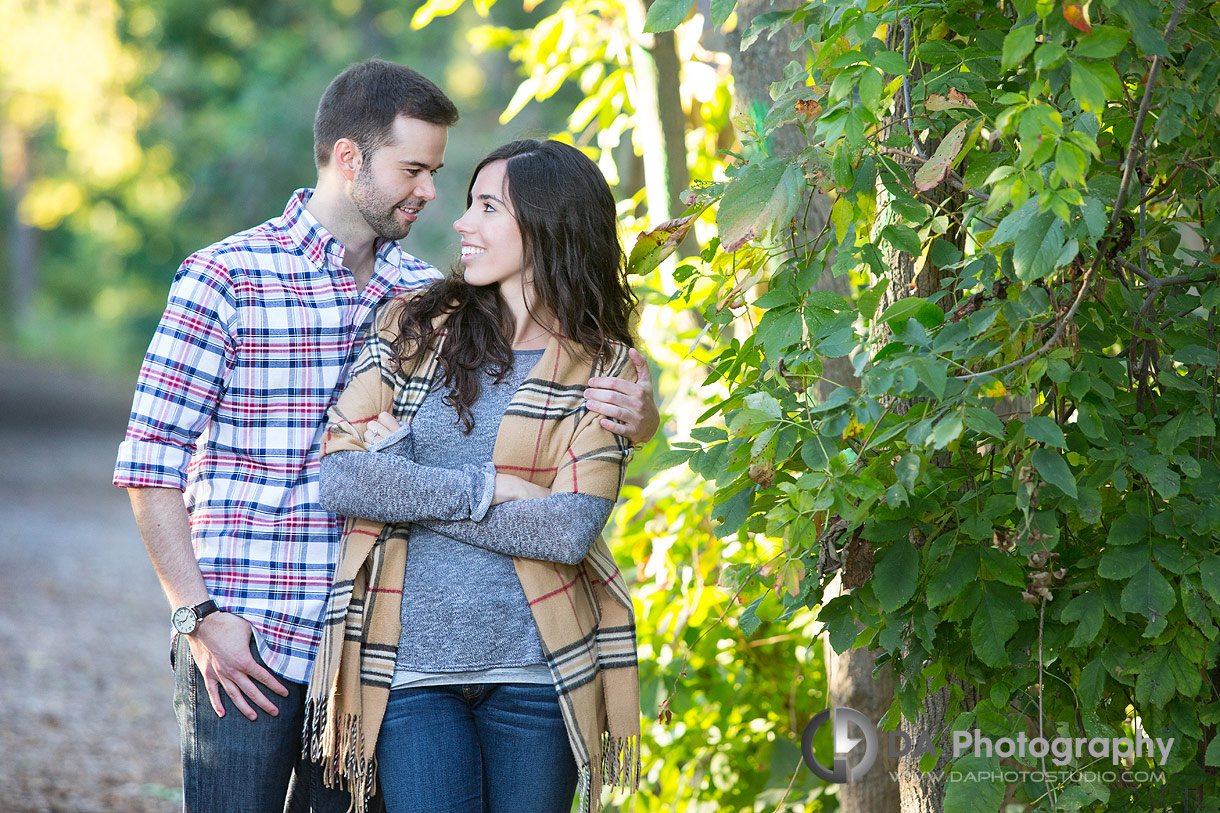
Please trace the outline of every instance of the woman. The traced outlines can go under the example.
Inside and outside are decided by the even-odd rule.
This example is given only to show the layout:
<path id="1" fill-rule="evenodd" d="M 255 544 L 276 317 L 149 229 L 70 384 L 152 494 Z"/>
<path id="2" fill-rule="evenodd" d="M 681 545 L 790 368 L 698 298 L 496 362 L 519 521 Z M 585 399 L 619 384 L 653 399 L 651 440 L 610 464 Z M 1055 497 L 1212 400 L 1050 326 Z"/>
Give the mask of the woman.
<path id="1" fill-rule="evenodd" d="M 388 811 L 568 811 L 578 784 L 582 810 L 597 809 L 603 781 L 634 790 L 638 783 L 639 704 L 633 615 L 626 587 L 600 535 L 620 488 L 630 446 L 583 407 L 582 392 L 590 375 L 629 376 L 628 350 L 634 297 L 627 285 L 612 193 L 595 165 L 574 147 L 523 139 L 494 151 L 477 167 L 468 192 L 468 211 L 453 225 L 462 237 L 462 259 L 453 277 L 387 305 L 330 420 L 322 461 L 322 504 L 349 519 L 310 693 L 305 749 L 325 767 L 327 781 L 347 785 L 362 810 L 372 791 L 376 768 Z"/>

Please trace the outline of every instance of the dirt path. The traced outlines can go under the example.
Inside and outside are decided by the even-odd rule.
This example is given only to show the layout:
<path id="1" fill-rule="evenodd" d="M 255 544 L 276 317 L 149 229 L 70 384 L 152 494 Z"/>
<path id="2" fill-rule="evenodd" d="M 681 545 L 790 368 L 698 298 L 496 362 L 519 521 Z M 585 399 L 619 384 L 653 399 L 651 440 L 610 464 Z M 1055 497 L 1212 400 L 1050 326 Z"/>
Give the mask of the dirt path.
<path id="1" fill-rule="evenodd" d="M 138 536 L 124 492 L 109 483 L 134 381 L 107 382 L 0 358 L 0 811 L 7 813 L 64 812 L 149 813 L 180 810 L 178 738 L 171 705 L 172 677 L 168 663 L 168 608 Z"/>

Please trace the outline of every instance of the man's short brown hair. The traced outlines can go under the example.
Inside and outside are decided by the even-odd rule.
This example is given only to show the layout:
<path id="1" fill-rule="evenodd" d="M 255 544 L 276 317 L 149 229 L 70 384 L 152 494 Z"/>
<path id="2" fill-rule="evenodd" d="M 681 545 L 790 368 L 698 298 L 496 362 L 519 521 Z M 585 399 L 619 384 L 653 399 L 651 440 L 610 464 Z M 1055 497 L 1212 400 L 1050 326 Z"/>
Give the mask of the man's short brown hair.
<path id="1" fill-rule="evenodd" d="M 332 81 L 321 98 L 314 123 L 315 159 L 319 168 L 328 164 L 335 143 L 342 138 L 350 138 L 367 158 L 379 147 L 387 143 L 395 119 L 400 116 L 449 127 L 457 122 L 459 115 L 455 105 L 435 83 L 408 67 L 380 59 L 375 59 L 351 65 Z"/>

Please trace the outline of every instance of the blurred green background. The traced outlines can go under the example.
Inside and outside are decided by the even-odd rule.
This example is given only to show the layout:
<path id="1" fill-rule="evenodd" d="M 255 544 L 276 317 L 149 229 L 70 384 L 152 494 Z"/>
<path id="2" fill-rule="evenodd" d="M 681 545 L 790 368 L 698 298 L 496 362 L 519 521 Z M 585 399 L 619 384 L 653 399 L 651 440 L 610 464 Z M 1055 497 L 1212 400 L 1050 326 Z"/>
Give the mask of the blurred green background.
<path id="1" fill-rule="evenodd" d="M 0 160 L 2 164 L 0 247 L 0 336 L 12 353 L 114 371 L 134 370 L 151 334 L 176 267 L 192 251 L 280 213 L 293 189 L 314 184 L 311 125 L 318 98 L 330 79 L 351 62 L 378 56 L 413 66 L 446 88 L 463 114 L 451 137 L 438 197 L 406 243 L 407 250 L 443 268 L 455 258 L 452 221 L 460 215 L 469 171 L 493 146 L 520 135 L 544 135 L 560 128 L 580 93 L 564 87 L 544 104 L 531 105 L 504 127 L 497 121 L 521 79 L 504 49 L 494 47 L 505 30 L 529 27 L 531 15 L 520 4 L 502 3 L 489 8 L 467 4 L 417 30 L 411 20 L 423 3 L 395 3 L 388 0 L 312 0 L 205 3 L 183 1 L 102 0 L 42 2 L 3 0 L 0 4 Z"/>

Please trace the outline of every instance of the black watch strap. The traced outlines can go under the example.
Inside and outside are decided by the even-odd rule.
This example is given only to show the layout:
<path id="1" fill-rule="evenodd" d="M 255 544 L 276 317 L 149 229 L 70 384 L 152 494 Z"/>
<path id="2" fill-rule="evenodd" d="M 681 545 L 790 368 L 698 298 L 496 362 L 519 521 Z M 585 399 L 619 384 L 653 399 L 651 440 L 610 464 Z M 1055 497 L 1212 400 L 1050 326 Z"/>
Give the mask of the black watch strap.
<path id="1" fill-rule="evenodd" d="M 198 621 L 211 614 L 220 611 L 214 600 L 210 599 L 193 607 Z"/>

